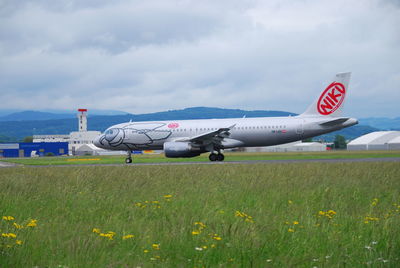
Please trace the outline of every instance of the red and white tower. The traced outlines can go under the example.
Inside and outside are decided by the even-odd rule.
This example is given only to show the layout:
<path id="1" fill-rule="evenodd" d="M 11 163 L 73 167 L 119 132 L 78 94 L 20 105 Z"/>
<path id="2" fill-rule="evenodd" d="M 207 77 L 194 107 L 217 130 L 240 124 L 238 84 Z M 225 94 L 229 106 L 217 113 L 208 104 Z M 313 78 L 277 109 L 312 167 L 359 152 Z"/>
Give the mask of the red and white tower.
<path id="1" fill-rule="evenodd" d="M 87 130 L 87 109 L 78 109 L 78 115 L 79 132 L 86 132 Z"/>

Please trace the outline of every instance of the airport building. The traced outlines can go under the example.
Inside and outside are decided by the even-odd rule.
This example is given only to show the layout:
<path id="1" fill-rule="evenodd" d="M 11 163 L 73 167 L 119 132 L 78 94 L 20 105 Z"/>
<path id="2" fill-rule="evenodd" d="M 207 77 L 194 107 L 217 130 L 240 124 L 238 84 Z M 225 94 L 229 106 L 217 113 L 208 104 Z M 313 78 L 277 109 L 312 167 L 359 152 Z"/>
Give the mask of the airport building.
<path id="1" fill-rule="evenodd" d="M 350 150 L 400 150 L 400 131 L 376 131 L 378 132 L 373 132 L 362 136 L 358 138 L 353 140 L 347 144 L 347 149 Z"/>
<path id="2" fill-rule="evenodd" d="M 38 143 L 4 143 L 0 144 L 0 157 L 23 157 L 46 156 L 57 156 L 64 155 L 68 154 L 68 142 L 54 142 L 50 143 L 44 142 L 40 142 Z"/>
<path id="3" fill-rule="evenodd" d="M 70 155 L 74 155 L 78 152 L 83 151 L 78 148 L 84 145 L 88 146 L 93 149 L 86 151 L 85 155 L 86 154 L 94 155 L 99 154 L 105 150 L 98 148 L 93 145 L 93 140 L 102 133 L 98 131 L 87 131 L 87 109 L 78 109 L 78 115 L 77 113 L 78 121 L 78 131 L 72 132 L 68 135 L 33 135 L 33 142 L 35 143 L 46 142 L 44 143 L 64 142 L 68 142 L 68 151 Z"/>

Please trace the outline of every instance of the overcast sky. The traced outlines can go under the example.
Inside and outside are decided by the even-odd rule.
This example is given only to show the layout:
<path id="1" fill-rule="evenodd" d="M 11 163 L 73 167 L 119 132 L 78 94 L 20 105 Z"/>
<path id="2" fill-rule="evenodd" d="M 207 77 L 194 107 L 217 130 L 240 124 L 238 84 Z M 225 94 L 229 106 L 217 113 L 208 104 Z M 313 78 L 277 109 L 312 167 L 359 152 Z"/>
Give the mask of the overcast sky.
<path id="1" fill-rule="evenodd" d="M 0 0 L 0 91 L 1 109 L 74 109 L 79 108 L 120 110 L 133 113 L 144 113 L 198 106 L 229 108 L 280 110 L 301 113 L 311 104 L 337 72 L 352 71 L 352 77 L 346 103 L 345 114 L 356 117 L 383 116 L 394 117 L 400 115 L 400 1 L 352 0 L 320 1 L 277 0 L 259 1 L 230 0 L 214 1 L 159 0 L 155 1 L 81 0 L 41 0 L 31 1 Z"/>

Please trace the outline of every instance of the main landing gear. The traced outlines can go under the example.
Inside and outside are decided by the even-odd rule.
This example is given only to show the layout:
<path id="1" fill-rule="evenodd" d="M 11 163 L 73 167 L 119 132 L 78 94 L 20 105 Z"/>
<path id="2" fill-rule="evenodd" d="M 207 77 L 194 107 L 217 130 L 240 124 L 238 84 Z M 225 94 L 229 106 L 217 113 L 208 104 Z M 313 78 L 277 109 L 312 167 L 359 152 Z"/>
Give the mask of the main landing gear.
<path id="1" fill-rule="evenodd" d="M 222 153 L 218 152 L 219 153 L 211 153 L 209 156 L 209 160 L 212 161 L 224 161 L 224 155 Z"/>
<path id="2" fill-rule="evenodd" d="M 125 159 L 125 163 L 128 164 L 132 163 L 132 156 L 130 155 L 132 155 L 131 151 L 127 151 L 127 158 Z"/>

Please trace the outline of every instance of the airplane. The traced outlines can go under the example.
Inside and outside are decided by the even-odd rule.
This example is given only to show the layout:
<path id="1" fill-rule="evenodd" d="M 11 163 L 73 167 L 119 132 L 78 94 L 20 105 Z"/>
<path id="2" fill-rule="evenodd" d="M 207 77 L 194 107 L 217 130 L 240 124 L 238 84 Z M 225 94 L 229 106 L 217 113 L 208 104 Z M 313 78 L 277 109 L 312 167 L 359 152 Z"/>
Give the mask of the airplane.
<path id="1" fill-rule="evenodd" d="M 277 145 L 301 140 L 338 130 L 358 124 L 357 118 L 342 117 L 342 110 L 348 89 L 351 73 L 337 73 L 334 78 L 315 101 L 311 104 L 305 112 L 297 116 L 277 117 L 243 118 L 185 120 L 130 122 L 114 125 L 110 127 L 93 141 L 94 145 L 100 148 L 110 150 L 122 150 L 127 151 L 126 164 L 132 163 L 132 150 L 164 150 L 165 156 L 170 158 L 198 156 L 203 153 L 210 152 L 209 161 L 223 161 L 225 157 L 222 150 L 240 147 L 253 147 Z"/>

